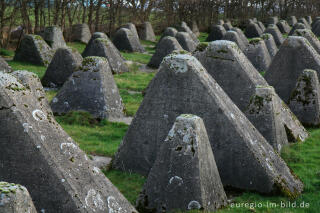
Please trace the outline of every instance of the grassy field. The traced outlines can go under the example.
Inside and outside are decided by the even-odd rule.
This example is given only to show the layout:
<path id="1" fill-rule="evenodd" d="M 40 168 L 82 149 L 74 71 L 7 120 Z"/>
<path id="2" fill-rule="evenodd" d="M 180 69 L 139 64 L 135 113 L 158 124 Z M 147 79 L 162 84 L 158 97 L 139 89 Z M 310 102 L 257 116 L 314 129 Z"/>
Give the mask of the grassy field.
<path id="1" fill-rule="evenodd" d="M 262 195 L 251 192 L 243 192 L 233 199 L 233 203 L 218 212 L 315 212 L 319 212 L 320 206 L 320 129 L 309 129 L 311 136 L 306 142 L 299 144 L 294 144 L 284 148 L 281 155 L 297 176 L 304 182 L 305 186 L 303 194 L 296 201 L 291 201 L 282 196 L 272 196 Z M 121 123 L 113 123 L 103 120 L 98 122 L 87 113 L 81 112 L 73 112 L 63 116 L 56 116 L 57 120 L 65 130 L 79 145 L 86 152 L 92 155 L 94 154 L 113 157 L 120 143 L 128 128 L 128 125 Z M 151 42 L 141 41 L 145 46 L 148 53 L 144 54 L 140 53 L 122 53 L 125 58 L 134 62 L 130 66 L 130 72 L 116 75 L 114 77 L 125 105 L 127 116 L 133 116 L 136 112 L 143 99 L 142 93 L 154 76 L 154 73 L 145 73 L 139 72 L 140 63 L 147 64 L 150 58 L 150 54 L 155 51 L 154 47 L 155 43 Z M 133 205 L 137 197 L 146 179 L 146 178 L 140 175 L 113 170 L 103 171 L 106 175 Z M 31 71 L 37 74 L 41 78 L 45 71 L 45 67 L 24 63 L 10 61 L 9 64 L 16 70 L 22 69 Z M 294 202 L 298 205 L 302 204 L 309 205 L 309 208 L 282 208 L 280 205 L 288 205 L 288 202 Z M 78 43 L 68 43 L 68 45 L 76 49 L 80 52 L 84 51 L 85 45 Z M 57 91 L 51 90 L 46 92 L 47 97 L 49 101 L 54 97 Z M 205 41 L 207 34 L 201 32 L 200 41 Z M 240 206 L 246 204 L 256 205 L 251 208 L 249 207 Z M 267 205 L 278 205 L 277 207 L 267 209 Z"/>

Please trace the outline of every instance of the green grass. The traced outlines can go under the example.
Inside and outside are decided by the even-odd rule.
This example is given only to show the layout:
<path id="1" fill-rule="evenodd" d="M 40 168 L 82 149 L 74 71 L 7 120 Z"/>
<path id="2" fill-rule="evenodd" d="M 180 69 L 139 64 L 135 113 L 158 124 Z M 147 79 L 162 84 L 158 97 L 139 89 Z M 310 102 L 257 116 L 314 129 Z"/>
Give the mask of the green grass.
<path id="1" fill-rule="evenodd" d="M 66 132 L 79 144 L 80 148 L 86 152 L 86 153 L 94 155 L 113 156 L 117 150 L 120 143 L 128 128 L 128 125 L 121 123 L 112 123 L 105 120 L 98 122 L 96 119 L 92 118 L 90 114 L 85 112 L 71 112 L 63 116 L 56 116 L 56 119 Z"/>
<path id="2" fill-rule="evenodd" d="M 45 73 L 46 69 L 46 67 L 45 66 L 35 65 L 27 62 L 13 61 L 8 61 L 8 63 L 12 68 L 14 70 L 26 70 L 34 73 L 38 75 L 40 79 L 42 78 Z"/>
<path id="3" fill-rule="evenodd" d="M 135 205 L 136 200 L 140 192 L 145 181 L 145 177 L 144 177 L 140 175 L 131 173 L 127 173 L 115 170 L 111 170 L 109 171 L 103 171 L 105 174 L 109 179 L 120 191 L 127 199 L 132 205 Z"/>
<path id="4" fill-rule="evenodd" d="M 72 48 L 77 50 L 81 55 L 82 53 L 86 47 L 86 44 L 79 42 L 68 42 L 67 45 Z"/>
<path id="5" fill-rule="evenodd" d="M 124 58 L 126 60 L 140 63 L 145 64 L 147 64 L 150 60 L 152 56 L 147 54 L 135 52 L 133 53 L 121 52 L 121 54 Z"/>
<path id="6" fill-rule="evenodd" d="M 124 89 L 120 89 L 120 94 L 124 103 L 126 110 L 126 115 L 129 116 L 134 116 L 138 109 L 143 99 L 143 97 L 141 93 L 131 94 L 126 90 Z"/>
<path id="7" fill-rule="evenodd" d="M 9 50 L 2 48 L 0 48 L 0 55 L 3 57 L 13 57 L 15 53 L 13 50 Z"/>
<path id="8" fill-rule="evenodd" d="M 142 45 L 155 46 L 157 42 L 150 41 L 144 40 L 140 40 L 140 42 Z"/>
<path id="9" fill-rule="evenodd" d="M 200 42 L 206 42 L 207 36 L 208 38 L 208 33 L 201 32 L 199 37 L 198 38 Z"/>
<path id="10" fill-rule="evenodd" d="M 124 89 L 129 90 L 142 92 L 148 85 L 150 81 L 151 81 L 155 74 L 156 73 L 148 73 L 138 72 L 139 66 L 140 65 L 136 64 L 132 64 L 131 66 L 130 64 L 130 72 L 122 73 L 123 74 L 114 75 L 114 78 L 116 82 L 119 89 Z"/>
<path id="11" fill-rule="evenodd" d="M 46 97 L 48 101 L 48 102 L 52 102 L 51 101 L 56 95 L 58 91 L 56 90 L 49 90 L 44 93 L 46 93 Z"/>

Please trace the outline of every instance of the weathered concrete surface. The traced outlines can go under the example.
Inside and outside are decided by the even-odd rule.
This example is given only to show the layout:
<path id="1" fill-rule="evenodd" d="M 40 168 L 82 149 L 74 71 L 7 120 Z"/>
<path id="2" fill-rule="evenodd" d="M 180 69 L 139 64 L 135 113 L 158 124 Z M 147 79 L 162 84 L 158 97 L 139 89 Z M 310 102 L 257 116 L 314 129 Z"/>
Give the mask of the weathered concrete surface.
<path id="1" fill-rule="evenodd" d="M 214 211 L 226 205 L 227 199 L 214 158 L 207 133 L 202 119 L 197 116 L 188 114 L 184 114 L 179 116 L 176 120 L 167 137 L 160 148 L 155 162 L 148 176 L 147 180 L 137 201 L 137 210 L 141 212 L 169 212 L 173 210 L 197 210 L 201 209 L 207 211 Z"/>
<path id="2" fill-rule="evenodd" d="M 227 31 L 223 38 L 223 40 L 226 40 L 234 42 L 238 45 L 238 46 L 243 52 L 246 48 L 246 45 L 245 44 L 238 34 L 237 32 L 233 31 Z"/>
<path id="3" fill-rule="evenodd" d="M 233 27 L 231 23 L 229 22 L 225 22 L 223 25 L 223 26 L 227 32 L 228 31 L 231 30 Z"/>
<path id="4" fill-rule="evenodd" d="M 276 25 L 268 25 L 268 26 L 264 32 L 264 33 L 268 33 L 272 34 L 273 37 L 278 47 L 282 44 L 284 40 L 283 36 Z"/>
<path id="5" fill-rule="evenodd" d="M 82 52 L 82 56 L 85 57 L 89 56 L 88 53 L 88 52 L 91 48 L 91 46 L 94 40 L 98 38 L 100 38 L 107 39 L 108 37 L 105 33 L 101 32 L 94 32 L 91 37 L 87 45 L 86 46 L 85 50 Z"/>
<path id="6" fill-rule="evenodd" d="M 12 69 L 4 59 L 0 56 L 0 71 L 4 72 L 8 72 L 12 71 Z"/>
<path id="7" fill-rule="evenodd" d="M 177 116 L 186 113 L 190 113 L 203 118 L 208 134 L 222 182 L 226 186 L 230 186 L 242 189 L 253 190 L 265 193 L 273 191 L 274 187 L 291 197 L 296 197 L 302 191 L 302 183 L 292 175 L 285 163 L 256 129 L 205 69 L 194 57 L 187 55 L 170 55 L 163 60 L 159 71 L 151 82 L 141 105 L 120 146 L 113 163 L 114 168 L 136 172 L 147 175 L 154 163 L 157 154 Z"/>
<path id="8" fill-rule="evenodd" d="M 249 43 L 248 39 L 240 28 L 234 27 L 230 30 L 237 32 L 238 35 L 244 44 L 245 46 L 249 45 Z"/>
<path id="9" fill-rule="evenodd" d="M 265 30 L 266 29 L 264 24 L 260 21 L 257 22 L 258 25 L 262 31 L 263 33 Z"/>
<path id="10" fill-rule="evenodd" d="M 108 169 L 112 166 L 111 165 L 112 158 L 103 156 L 91 156 L 92 162 L 92 164 L 100 169 Z"/>
<path id="11" fill-rule="evenodd" d="M 173 37 L 168 36 L 166 37 L 165 37 L 159 41 L 158 45 L 157 45 L 155 54 L 152 57 L 148 64 L 149 67 L 154 68 L 158 68 L 162 61 L 164 57 L 170 54 L 174 51 L 183 51 L 183 49 L 177 40 Z"/>
<path id="12" fill-rule="evenodd" d="M 284 125 L 282 121 L 281 114 L 282 105 L 280 100 L 276 94 L 273 87 L 268 86 L 258 86 L 254 95 L 251 97 L 249 106 L 245 113 L 245 114 L 252 123 L 259 131 L 265 138 L 274 149 L 280 154 L 282 147 L 288 143 L 286 132 Z"/>
<path id="13" fill-rule="evenodd" d="M 89 28 L 87 24 L 76 24 L 72 26 L 72 41 L 76 41 L 81 42 L 87 44 L 89 41 L 91 37 L 91 33 Z"/>
<path id="14" fill-rule="evenodd" d="M 70 111 L 88 111 L 94 118 L 105 119 L 123 117 L 124 107 L 116 84 L 113 78 L 110 67 L 107 60 L 101 57 L 85 57 L 80 68 L 72 74 L 50 103 L 53 112 L 59 114 L 66 113 Z"/>
<path id="15" fill-rule="evenodd" d="M 200 33 L 197 22 L 196 21 L 192 21 L 190 24 L 192 32 L 198 37 L 199 35 L 200 37 Z"/>
<path id="16" fill-rule="evenodd" d="M 275 25 L 277 24 L 279 20 L 278 17 L 269 17 L 267 21 L 267 24 L 270 25 L 270 24 Z"/>
<path id="17" fill-rule="evenodd" d="M 52 60 L 47 69 L 43 78 L 42 79 L 42 83 L 44 86 L 51 87 L 61 87 L 64 83 L 71 75 L 81 64 L 83 59 L 82 58 L 82 57 L 77 51 L 72 49 L 73 48 L 66 47 L 57 49 Z"/>
<path id="18" fill-rule="evenodd" d="M 262 30 L 257 23 L 252 22 L 248 24 L 245 31 L 245 35 L 249 38 L 259 37 L 261 36 L 263 32 Z"/>
<path id="19" fill-rule="evenodd" d="M 302 73 L 298 79 L 296 86 L 292 92 L 289 101 L 289 106 L 292 111 L 303 124 L 309 126 L 318 126 L 320 123 L 320 89 L 318 76 L 316 71 L 305 69 Z"/>
<path id="20" fill-rule="evenodd" d="M 175 37 L 178 31 L 174 28 L 172 27 L 167 27 L 164 31 L 161 38 L 168 36 Z"/>
<path id="21" fill-rule="evenodd" d="M 0 150 L 0 179 L 7 182 L 19 183 L 27 187 L 30 193 L 38 212 L 54 213 L 59 212 L 89 212 L 94 213 L 123 210 L 129 212 L 136 212 L 130 204 L 120 193 L 104 175 L 99 169 L 93 166 L 86 155 L 67 134 L 54 119 L 53 115 L 43 103 L 44 99 L 38 99 L 29 88 L 24 86 L 12 75 L 5 73 L 0 73 L 0 101 L 1 105 L 0 116 L 0 127 L 3 132 L 0 136 L 1 149 Z"/>
<path id="22" fill-rule="evenodd" d="M 48 66 L 53 56 L 54 52 L 47 44 L 42 38 L 41 36 L 37 35 L 26 34 L 22 39 L 18 48 L 17 49 L 13 60 L 19 61 L 28 62 L 39 65 L 43 65 Z"/>
<path id="23" fill-rule="evenodd" d="M 196 44 L 200 43 L 199 42 L 198 38 L 197 37 L 192 31 L 189 27 L 185 22 L 181 22 L 181 24 L 178 28 L 178 31 L 181 32 L 187 32 Z"/>
<path id="24" fill-rule="evenodd" d="M 272 35 L 268 33 L 266 33 L 261 36 L 261 37 L 264 41 L 269 53 L 271 57 L 272 60 L 274 56 L 275 56 L 278 51 L 277 45 L 276 44 Z"/>
<path id="25" fill-rule="evenodd" d="M 222 25 L 213 25 L 211 28 L 210 34 L 209 35 L 206 40 L 206 41 L 210 42 L 209 41 L 221 40 L 225 34 L 226 32 L 226 31 Z"/>
<path id="26" fill-rule="evenodd" d="M 287 20 L 288 24 L 292 27 L 297 23 L 297 18 L 294 16 L 290 16 Z"/>
<path id="27" fill-rule="evenodd" d="M 197 45 L 190 36 L 187 32 L 178 32 L 175 37 L 183 49 L 189 52 L 193 52 L 196 49 Z"/>
<path id="28" fill-rule="evenodd" d="M 320 42 L 318 38 L 316 36 L 311 30 L 307 29 L 297 29 L 293 34 L 293 36 L 301 36 L 307 39 L 314 49 L 320 54 Z"/>
<path id="29" fill-rule="evenodd" d="M 43 38 L 48 44 L 51 48 L 56 49 L 61 47 L 65 47 L 67 46 L 64 39 L 63 34 L 60 27 L 56 26 L 45 27 L 43 34 L 42 35 Z"/>
<path id="30" fill-rule="evenodd" d="M 0 213 L 37 213 L 29 193 L 27 189 L 25 187 L 18 184 L 9 183 L 5 182 L 0 182 Z"/>
<path id="31" fill-rule="evenodd" d="M 141 44 L 137 36 L 130 30 L 126 28 L 120 28 L 116 33 L 113 39 L 113 43 L 120 51 L 135 52 L 144 52 L 145 50 Z"/>
<path id="32" fill-rule="evenodd" d="M 210 43 L 205 50 L 195 52 L 194 54 L 210 74 L 219 84 L 237 106 L 244 112 L 245 112 L 250 102 L 250 98 L 255 94 L 255 88 L 258 86 L 269 86 L 265 79 L 261 76 L 234 42 L 226 41 L 215 41 Z M 308 133 L 286 105 L 287 104 L 282 103 L 281 116 L 284 124 L 287 128 L 290 137 L 290 141 L 303 141 L 308 137 Z"/>
<path id="33" fill-rule="evenodd" d="M 139 40 L 139 36 L 135 25 L 132 23 L 128 23 L 124 25 L 121 27 L 129 29 L 134 35 L 135 37 L 136 35 L 137 40 Z"/>
<path id="34" fill-rule="evenodd" d="M 280 48 L 277 54 L 274 58 L 268 70 L 265 75 L 265 78 L 270 85 L 274 87 L 277 93 L 281 98 L 284 102 L 288 103 L 292 91 L 293 91 L 297 81 L 299 77 L 304 69 L 312 69 L 317 71 L 318 75 L 320 74 L 320 56 L 308 41 L 306 38 L 297 36 L 289 36 Z"/>
<path id="35" fill-rule="evenodd" d="M 138 33 L 139 37 L 141 40 L 156 41 L 156 39 L 152 26 L 150 22 L 145 22 L 140 26 L 138 28 Z"/>
<path id="36" fill-rule="evenodd" d="M 250 42 L 250 43 L 246 48 L 244 52 L 247 57 L 249 60 L 258 71 L 261 72 L 266 71 L 271 63 L 271 57 L 265 44 L 264 40 L 260 38 L 253 38 Z"/>
<path id="37" fill-rule="evenodd" d="M 93 36 L 89 42 L 83 54 L 84 57 L 91 56 L 96 56 L 103 57 L 107 59 L 111 68 L 112 73 L 117 74 L 125 72 L 129 72 L 129 68 L 128 67 L 125 63 L 125 61 L 118 50 L 111 41 L 106 35 L 100 38 L 98 38 L 94 39 L 95 35 L 94 33 Z"/>
<path id="38" fill-rule="evenodd" d="M 307 21 L 309 25 L 311 25 L 313 21 L 312 22 L 312 17 L 310 16 L 306 16 L 305 18 Z"/>
<path id="39" fill-rule="evenodd" d="M 305 25 L 302 23 L 296 23 L 292 28 L 288 35 L 290 36 L 293 35 L 294 32 L 299 29 L 307 29 Z"/>
<path id="40" fill-rule="evenodd" d="M 310 25 L 305 18 L 301 18 L 297 21 L 300 23 L 303 23 L 306 27 L 307 29 L 311 29 L 311 26 Z"/>
<path id="41" fill-rule="evenodd" d="M 291 28 L 288 23 L 284 20 L 281 20 L 276 24 L 281 33 L 286 34 L 288 34 L 290 32 Z"/>

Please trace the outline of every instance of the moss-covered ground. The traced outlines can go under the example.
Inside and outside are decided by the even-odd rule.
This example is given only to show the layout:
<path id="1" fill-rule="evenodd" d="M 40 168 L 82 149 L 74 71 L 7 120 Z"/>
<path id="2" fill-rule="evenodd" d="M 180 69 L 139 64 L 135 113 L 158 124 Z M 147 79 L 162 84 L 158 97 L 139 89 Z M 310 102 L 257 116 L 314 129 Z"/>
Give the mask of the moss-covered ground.
<path id="1" fill-rule="evenodd" d="M 294 144 L 283 149 L 282 156 L 292 170 L 303 182 L 305 186 L 303 194 L 295 200 L 291 201 L 282 196 L 269 196 L 251 192 L 244 192 L 238 195 L 233 199 L 233 203 L 218 212 L 319 212 L 320 206 L 320 129 L 308 129 L 312 136 L 306 142 L 299 144 Z M 98 122 L 87 113 L 81 112 L 73 112 L 63 116 L 56 116 L 57 120 L 65 130 L 76 141 L 77 141 L 82 149 L 89 154 L 94 154 L 113 157 L 117 149 L 129 126 L 123 123 L 113 123 L 103 120 Z M 154 49 L 155 42 L 148 42 L 144 41 L 142 42 L 146 47 L 147 53 L 122 53 L 125 58 L 134 62 L 139 62 L 130 64 L 130 72 L 116 75 L 114 77 L 127 110 L 127 116 L 133 116 L 136 112 L 143 99 L 142 93 L 155 74 L 153 73 L 144 73 L 139 71 L 140 63 L 147 64 Z M 130 202 L 134 204 L 146 178 L 137 174 L 127 173 L 115 170 L 103 171 L 109 179 L 113 182 Z M 32 65 L 32 64 L 10 61 L 9 64 L 16 70 L 21 69 L 28 70 L 35 73 L 41 78 L 45 71 L 46 67 Z M 69 43 L 67 44 L 82 52 L 86 45 L 79 43 Z M 51 90 L 46 92 L 48 100 L 51 100 L 55 95 L 57 91 Z M 291 202 L 291 206 L 295 204 L 299 206 L 304 204 L 304 208 L 289 208 L 289 202 Z M 200 40 L 205 41 L 207 34 L 201 32 Z M 283 208 L 284 204 L 286 208 Z"/>

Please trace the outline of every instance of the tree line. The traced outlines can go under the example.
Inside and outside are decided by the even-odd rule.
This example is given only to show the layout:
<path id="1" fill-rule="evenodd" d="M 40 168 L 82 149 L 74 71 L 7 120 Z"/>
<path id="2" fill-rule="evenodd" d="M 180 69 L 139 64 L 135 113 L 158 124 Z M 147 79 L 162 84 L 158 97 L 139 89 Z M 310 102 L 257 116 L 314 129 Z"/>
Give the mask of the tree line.
<path id="1" fill-rule="evenodd" d="M 229 19 L 235 24 L 242 26 L 248 18 L 255 17 L 262 21 L 271 16 L 278 16 L 283 19 L 291 15 L 299 17 L 307 15 L 317 16 L 320 6 L 320 0 L 0 0 L 0 46 L 6 46 L 11 38 L 10 32 L 14 30 L 17 26 L 23 26 L 25 33 L 39 33 L 47 26 L 56 25 L 60 26 L 65 33 L 66 38 L 68 41 L 68 32 L 73 24 L 82 23 L 87 23 L 92 31 L 103 31 L 110 35 L 113 34 L 118 27 L 127 22 L 132 22 L 139 25 L 145 21 L 150 21 L 158 34 L 167 26 L 173 26 L 182 21 L 190 22 L 195 20 L 201 30 L 205 30 L 219 19 Z"/>

